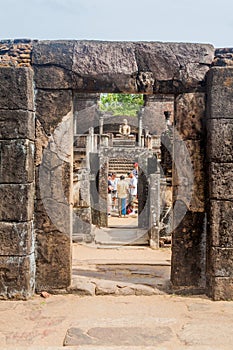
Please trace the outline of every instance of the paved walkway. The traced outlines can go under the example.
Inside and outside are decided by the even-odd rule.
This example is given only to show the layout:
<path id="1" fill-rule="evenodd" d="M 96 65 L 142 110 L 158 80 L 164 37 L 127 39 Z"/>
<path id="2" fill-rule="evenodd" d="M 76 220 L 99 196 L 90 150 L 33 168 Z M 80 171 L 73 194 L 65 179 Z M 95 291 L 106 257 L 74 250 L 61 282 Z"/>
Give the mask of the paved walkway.
<path id="1" fill-rule="evenodd" d="M 233 342 L 233 302 L 214 302 L 203 296 L 185 297 L 165 294 L 148 296 L 88 296 L 82 297 L 70 294 L 68 295 L 51 295 L 47 299 L 37 296 L 27 302 L 15 301 L 0 301 L 0 349 L 27 349 L 36 350 L 59 349 L 100 350 L 219 350 L 231 350 Z M 170 254 L 169 249 L 154 251 L 144 247 L 127 247 L 115 249 L 96 249 L 74 245 L 74 265 L 79 262 L 95 265 L 96 263 L 115 264 L 129 263 L 133 261 L 137 263 L 154 264 L 154 265 L 163 263 L 169 265 Z"/>

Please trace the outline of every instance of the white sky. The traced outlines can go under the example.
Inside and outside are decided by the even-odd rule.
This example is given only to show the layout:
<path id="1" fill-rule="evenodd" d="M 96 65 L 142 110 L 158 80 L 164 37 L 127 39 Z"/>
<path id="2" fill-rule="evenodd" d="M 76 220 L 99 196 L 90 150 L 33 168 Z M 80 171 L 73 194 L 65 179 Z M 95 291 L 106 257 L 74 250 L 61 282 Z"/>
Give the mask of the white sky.
<path id="1" fill-rule="evenodd" d="M 233 47 L 233 0 L 125 0 L 0 0 L 0 39 L 19 38 L 46 39 L 79 39 L 134 41 L 143 40 L 148 41 L 193 42 L 210 43 L 217 47 Z"/>

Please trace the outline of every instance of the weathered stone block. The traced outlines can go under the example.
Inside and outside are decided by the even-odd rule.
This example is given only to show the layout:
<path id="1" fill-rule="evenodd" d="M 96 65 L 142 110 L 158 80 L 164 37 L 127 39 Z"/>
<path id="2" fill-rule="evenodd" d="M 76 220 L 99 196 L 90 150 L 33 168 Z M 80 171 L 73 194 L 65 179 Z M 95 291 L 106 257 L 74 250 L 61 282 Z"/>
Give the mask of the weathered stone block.
<path id="1" fill-rule="evenodd" d="M 35 270 L 35 259 L 34 254 L 28 255 L 30 256 L 20 257 L 0 256 L 0 273 L 1 277 L 0 284 L 0 299 L 27 299 L 31 297 L 34 292 Z"/>
<path id="2" fill-rule="evenodd" d="M 232 300 L 233 298 L 233 278 L 216 277 L 216 278 L 213 277 L 212 279 L 211 288 L 209 288 L 208 293 L 211 298 L 216 301 L 223 300 Z"/>
<path id="3" fill-rule="evenodd" d="M 34 101 L 33 78 L 33 71 L 28 68 L 19 68 L 1 67 L 0 72 L 0 103 L 1 109 L 11 109 L 15 110 L 18 109 L 29 110 L 34 111 Z"/>
<path id="4" fill-rule="evenodd" d="M 72 72 L 69 70 L 61 67 L 53 66 L 34 66 L 34 71 L 35 75 L 34 79 L 35 83 L 37 89 L 71 89 L 72 87 Z"/>
<path id="5" fill-rule="evenodd" d="M 36 241 L 37 247 L 36 270 L 36 287 L 37 291 L 44 290 L 62 289 L 68 287 L 71 281 L 71 240 L 68 236 L 57 231 L 56 231 L 45 234 L 42 232 L 37 232 Z"/>
<path id="6" fill-rule="evenodd" d="M 35 114 L 31 112 L 24 111 L 8 110 L 0 110 L 0 139 L 14 139 L 23 138 L 31 140 L 35 140 Z"/>
<path id="7" fill-rule="evenodd" d="M 46 133 L 49 135 L 53 133 L 58 124 L 62 122 L 63 117 L 67 115 L 72 109 L 72 90 L 56 90 L 50 91 L 38 90 L 36 97 L 36 114 Z"/>
<path id="8" fill-rule="evenodd" d="M 202 145 L 200 141 L 192 140 L 180 141 L 174 140 L 174 156 L 173 189 L 174 200 L 182 200 L 188 207 L 190 211 L 203 212 L 205 207 L 205 185 L 204 162 L 204 155 L 202 151 Z"/>
<path id="9" fill-rule="evenodd" d="M 233 163 L 212 163 L 210 164 L 209 165 L 209 195 L 210 199 L 232 200 L 233 200 Z"/>
<path id="10" fill-rule="evenodd" d="M 73 212 L 73 234 L 75 235 L 78 233 L 80 233 L 84 235 L 89 234 L 90 234 L 92 229 L 91 220 L 91 208 L 75 208 Z"/>
<path id="11" fill-rule="evenodd" d="M 207 157 L 208 161 L 223 163 L 226 162 L 233 162 L 233 141 L 232 143 L 233 135 L 233 119 L 211 119 L 207 121 L 207 143 L 208 145 L 206 149 L 207 153 Z"/>
<path id="12" fill-rule="evenodd" d="M 182 138 L 183 140 L 192 139 L 196 140 L 202 138 L 204 135 L 203 127 L 203 123 L 205 116 L 205 94 L 201 93 L 187 93 L 178 96 L 175 101 L 176 116 L 175 125 L 176 130 Z"/>
<path id="13" fill-rule="evenodd" d="M 136 63 L 133 43 L 105 42 L 77 41 L 75 45 L 73 70 L 74 74 L 74 87 L 79 90 L 83 91 L 84 90 L 91 92 L 101 92 L 104 85 L 105 91 L 114 92 L 137 92 L 136 78 L 138 71 L 137 63 Z"/>
<path id="14" fill-rule="evenodd" d="M 171 276 L 171 280 L 174 286 L 190 286 L 203 287 L 205 283 L 203 278 L 205 269 L 205 244 L 204 235 L 205 213 L 200 213 L 190 212 L 184 203 L 179 200 L 174 208 L 174 228 L 172 240 L 172 253 Z"/>
<path id="15" fill-rule="evenodd" d="M 28 255 L 34 252 L 34 241 L 33 222 L 31 221 L 29 222 L 16 223 L 4 222 L 0 222 L 0 255 L 9 256 L 19 256 Z"/>
<path id="16" fill-rule="evenodd" d="M 233 210 L 233 202 L 227 201 L 210 201 L 209 206 L 209 211 L 208 209 L 209 216 L 208 220 L 209 224 L 209 241 L 213 246 L 218 247 L 233 248 L 233 214 L 232 216 Z"/>
<path id="17" fill-rule="evenodd" d="M 72 213 L 71 208 L 68 204 L 60 203 L 53 199 L 48 197 L 41 200 L 36 199 L 35 206 L 35 222 L 36 228 L 46 233 L 57 231 L 61 232 L 68 237 L 70 237 L 72 230 Z"/>
<path id="18" fill-rule="evenodd" d="M 1 163 L 0 172 L 0 183 L 26 183 L 34 181 L 34 143 L 30 141 L 26 140 L 9 140 L 7 141 L 0 141 L 0 165 Z"/>
<path id="19" fill-rule="evenodd" d="M 73 56 L 75 41 L 62 40 L 56 41 L 41 41 L 33 43 L 32 58 L 32 65 L 52 65 L 65 68 L 65 69 L 70 70 L 72 69 L 73 60 Z"/>
<path id="20" fill-rule="evenodd" d="M 214 50 L 213 46 L 209 45 L 185 43 L 160 43 L 162 42 L 146 43 L 135 43 L 136 51 L 136 60 L 138 65 L 139 71 L 149 72 L 153 72 L 153 78 L 157 81 L 165 82 L 167 88 L 184 90 L 188 88 L 200 85 L 200 82 L 204 80 L 206 73 L 209 69 L 208 65 L 213 61 L 214 55 Z M 169 81 L 173 87 L 168 85 Z M 158 83 L 158 88 L 161 89 L 161 88 Z"/>
<path id="21" fill-rule="evenodd" d="M 33 216 L 34 202 L 34 185 L 32 184 L 0 184 L 0 199 L 1 197 L 0 206 L 0 221 L 28 221 L 32 220 Z"/>
<path id="22" fill-rule="evenodd" d="M 221 118 L 226 119 L 233 119 L 233 67 L 213 67 L 209 72 L 207 81 L 208 87 L 207 104 L 208 118 L 221 119 Z"/>
<path id="23" fill-rule="evenodd" d="M 215 247 L 210 250 L 210 259 L 212 263 L 212 269 L 211 267 L 212 272 L 211 275 L 215 277 L 228 277 L 233 278 L 233 248 L 221 248 Z"/>

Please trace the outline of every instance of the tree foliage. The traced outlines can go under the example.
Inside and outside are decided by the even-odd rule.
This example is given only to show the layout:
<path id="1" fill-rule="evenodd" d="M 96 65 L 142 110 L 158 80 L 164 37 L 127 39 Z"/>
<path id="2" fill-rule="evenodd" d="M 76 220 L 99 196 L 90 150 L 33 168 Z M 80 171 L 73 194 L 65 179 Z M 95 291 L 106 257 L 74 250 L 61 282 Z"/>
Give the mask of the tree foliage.
<path id="1" fill-rule="evenodd" d="M 104 112 L 110 112 L 114 116 L 122 115 L 127 116 L 136 116 L 140 109 L 143 105 L 144 104 L 143 95 L 137 94 L 129 94 L 110 93 L 106 94 L 101 94 L 99 105 L 100 110 Z"/>

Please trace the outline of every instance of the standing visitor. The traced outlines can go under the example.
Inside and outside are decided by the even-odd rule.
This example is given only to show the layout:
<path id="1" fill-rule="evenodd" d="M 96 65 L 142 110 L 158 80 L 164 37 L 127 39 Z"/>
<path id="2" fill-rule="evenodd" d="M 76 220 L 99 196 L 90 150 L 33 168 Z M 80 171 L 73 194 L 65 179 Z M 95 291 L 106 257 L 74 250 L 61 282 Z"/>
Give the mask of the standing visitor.
<path id="1" fill-rule="evenodd" d="M 126 214 L 126 209 L 129 186 L 128 182 L 126 181 L 124 176 L 122 175 L 121 174 L 120 179 L 117 184 L 118 202 L 119 217 L 127 217 Z"/>
<path id="2" fill-rule="evenodd" d="M 133 172 L 133 174 L 136 178 L 138 181 L 138 171 L 139 171 L 138 167 L 138 163 L 134 163 L 134 168 L 132 172 Z"/>
<path id="3" fill-rule="evenodd" d="M 108 174 L 108 193 L 107 202 L 108 212 L 108 216 L 111 216 L 112 202 L 112 184 L 111 182 L 112 174 Z"/>
<path id="4" fill-rule="evenodd" d="M 116 207 L 117 193 L 117 184 L 119 180 L 116 176 L 116 173 L 113 173 L 112 176 L 111 180 L 112 188 L 112 210 L 115 211 L 116 211 Z"/>
<path id="5" fill-rule="evenodd" d="M 135 214 L 135 204 L 137 197 L 137 180 L 132 171 L 131 173 L 129 173 L 130 182 L 129 185 L 129 203 L 132 210 L 131 214 Z"/>

